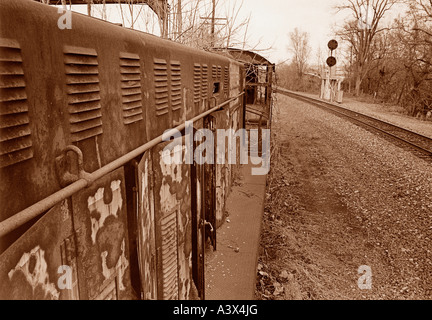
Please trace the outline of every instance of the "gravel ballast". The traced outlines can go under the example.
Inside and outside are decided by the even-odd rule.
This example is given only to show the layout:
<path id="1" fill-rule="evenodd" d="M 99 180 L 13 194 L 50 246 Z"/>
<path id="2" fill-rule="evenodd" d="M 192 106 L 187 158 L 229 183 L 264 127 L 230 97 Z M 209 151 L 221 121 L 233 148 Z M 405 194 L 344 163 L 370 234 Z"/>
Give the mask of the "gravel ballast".
<path id="1" fill-rule="evenodd" d="M 432 299 L 432 165 L 372 133 L 334 115 L 303 102 L 278 94 L 272 126 L 273 141 L 272 166 L 268 179 L 267 196 L 264 216 L 256 293 L 258 299 Z M 359 279 L 364 273 L 358 271 L 361 266 L 370 268 L 372 276 L 371 289 L 359 288 Z"/>

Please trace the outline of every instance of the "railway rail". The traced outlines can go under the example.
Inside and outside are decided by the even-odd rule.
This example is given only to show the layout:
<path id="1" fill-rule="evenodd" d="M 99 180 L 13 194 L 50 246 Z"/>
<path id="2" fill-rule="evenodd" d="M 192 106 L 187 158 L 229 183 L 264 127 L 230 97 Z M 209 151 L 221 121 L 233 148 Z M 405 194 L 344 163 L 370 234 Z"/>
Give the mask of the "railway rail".
<path id="1" fill-rule="evenodd" d="M 344 117 L 357 124 L 380 133 L 389 138 L 396 144 L 410 151 L 418 157 L 427 161 L 432 161 L 432 139 L 428 137 L 387 122 L 358 112 L 353 111 L 337 105 L 314 98 L 310 97 L 282 88 L 277 87 L 276 91 L 287 96 L 309 103 L 331 112 L 339 116 Z"/>

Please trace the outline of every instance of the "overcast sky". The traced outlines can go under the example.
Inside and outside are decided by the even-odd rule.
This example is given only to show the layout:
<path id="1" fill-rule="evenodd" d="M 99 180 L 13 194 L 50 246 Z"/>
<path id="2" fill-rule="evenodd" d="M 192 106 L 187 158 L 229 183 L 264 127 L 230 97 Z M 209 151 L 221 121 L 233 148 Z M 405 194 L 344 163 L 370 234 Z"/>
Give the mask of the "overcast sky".
<path id="1" fill-rule="evenodd" d="M 289 32 L 293 31 L 296 27 L 310 34 L 310 43 L 313 50 L 310 56 L 314 62 L 316 59 L 316 53 L 319 47 L 326 50 L 328 41 L 333 38 L 332 27 L 337 21 L 343 20 L 344 14 L 339 14 L 335 17 L 336 10 L 332 8 L 339 0 L 244 0 L 240 10 L 236 21 L 241 22 L 250 15 L 250 22 L 248 28 L 248 45 L 253 48 L 262 49 L 273 48 L 260 53 L 273 62 L 278 63 L 290 58 L 290 54 L 288 50 L 289 42 Z M 217 16 L 225 17 L 230 10 L 224 7 L 236 4 L 238 8 L 243 0 L 217 0 Z M 86 7 L 76 6 L 74 10 L 86 13 Z M 113 13 L 108 15 L 109 20 L 118 20 Z M 207 0 L 208 3 L 211 4 L 211 0 Z M 207 5 L 207 10 L 209 10 L 209 5 Z M 326 51 L 322 53 L 327 55 Z"/>
<path id="2" fill-rule="evenodd" d="M 311 57 L 313 60 L 319 47 L 325 49 L 329 40 L 333 39 L 332 27 L 337 21 L 333 7 L 336 1 L 328 0 L 245 0 L 244 3 L 245 8 L 244 13 L 251 12 L 251 19 L 248 32 L 249 37 L 248 40 L 251 45 L 260 41 L 259 47 L 263 48 L 272 47 L 273 49 L 262 54 L 275 63 L 285 60 L 290 57 L 288 49 L 289 43 L 289 33 L 293 31 L 296 27 L 310 34 L 310 43 L 313 50 Z"/>
<path id="3" fill-rule="evenodd" d="M 250 15 L 250 21 L 247 32 L 248 36 L 247 40 L 249 48 L 260 49 L 271 49 L 260 53 L 274 63 L 279 63 L 287 60 L 291 58 L 291 54 L 288 49 L 290 43 L 289 35 L 296 27 L 303 31 L 308 32 L 310 37 L 309 41 L 312 48 L 309 62 L 313 64 L 317 62 L 317 56 L 318 48 L 321 48 L 323 56 L 327 56 L 329 52 L 327 46 L 328 41 L 335 38 L 334 30 L 336 25 L 342 25 L 349 15 L 348 11 L 338 13 L 334 6 L 338 3 L 344 2 L 344 0 L 244 0 L 240 10 L 236 21 L 241 22 Z M 242 0 L 217 0 L 217 16 L 222 17 L 226 16 L 230 10 L 225 8 L 228 6 L 235 6 L 240 7 Z M 108 13 L 108 20 L 112 21 L 121 22 L 117 9 Z M 211 0 L 202 0 L 204 4 L 202 6 L 208 13 L 211 6 Z M 85 6 L 75 6 L 75 10 L 83 13 L 87 12 Z M 153 28 L 150 32 L 156 33 L 159 31 Z M 188 2 L 183 0 L 183 4 Z M 147 18 L 151 18 L 147 13 Z"/>
<path id="4" fill-rule="evenodd" d="M 289 38 L 289 33 L 293 31 L 296 27 L 303 31 L 309 32 L 310 37 L 310 45 L 312 49 L 310 56 L 310 63 L 314 64 L 317 60 L 317 54 L 318 48 L 321 48 L 322 54 L 326 56 L 329 52 L 327 45 L 328 41 L 335 38 L 334 30 L 336 26 L 341 26 L 348 18 L 352 20 L 352 13 L 348 11 L 339 12 L 334 8 L 336 4 L 346 2 L 343 0 L 244 0 L 244 7 L 241 13 L 246 15 L 251 13 L 251 19 L 248 32 L 250 45 L 253 45 L 261 39 L 260 48 L 272 47 L 273 49 L 262 54 L 276 64 L 291 57 L 288 48 L 290 43 Z M 406 11 L 403 5 L 393 7 L 391 11 L 387 12 L 384 24 Z M 222 1 L 234 1 L 232 0 L 219 0 Z"/>

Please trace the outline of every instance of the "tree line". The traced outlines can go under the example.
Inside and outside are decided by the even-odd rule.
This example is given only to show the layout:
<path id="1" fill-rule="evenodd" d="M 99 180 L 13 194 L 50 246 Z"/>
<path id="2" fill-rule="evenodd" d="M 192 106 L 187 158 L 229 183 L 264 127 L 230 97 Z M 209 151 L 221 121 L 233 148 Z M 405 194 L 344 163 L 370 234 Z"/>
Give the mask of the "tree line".
<path id="1" fill-rule="evenodd" d="M 352 91 L 356 97 L 364 94 L 372 96 L 378 102 L 395 104 L 404 108 L 409 115 L 432 117 L 432 0 L 344 0 L 335 9 L 349 14 L 343 25 L 338 26 L 336 33 L 337 39 L 344 44 L 343 63 L 345 74 L 345 78 L 343 87 L 345 91 Z M 291 63 L 280 66 L 279 84 L 289 87 L 294 90 L 309 91 L 319 89 L 319 79 L 311 78 L 310 56 L 301 53 L 310 50 L 307 33 L 294 30 L 289 34 L 291 41 L 291 49 L 293 56 Z M 315 67 L 315 74 L 322 72 L 323 64 L 318 56 L 319 63 Z M 396 12 L 395 5 L 400 14 L 391 20 L 387 19 L 390 12 Z"/>

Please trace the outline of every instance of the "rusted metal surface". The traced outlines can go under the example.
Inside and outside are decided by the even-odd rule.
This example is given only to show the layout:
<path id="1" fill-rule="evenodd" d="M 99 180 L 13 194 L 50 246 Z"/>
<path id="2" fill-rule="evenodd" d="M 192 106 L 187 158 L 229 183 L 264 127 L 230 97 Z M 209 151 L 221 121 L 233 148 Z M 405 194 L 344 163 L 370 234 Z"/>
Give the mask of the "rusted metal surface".
<path id="1" fill-rule="evenodd" d="M 85 176 L 85 178 L 81 178 L 68 186 L 19 212 L 13 216 L 0 222 L 0 237 L 4 236 L 30 220 L 36 217 L 54 205 L 72 195 L 76 192 L 84 188 L 93 181 L 120 167 L 151 148 L 162 141 L 162 135 L 153 139 L 147 143 L 132 151 L 90 174 Z M 239 96 L 232 98 L 209 110 L 189 120 L 194 122 L 231 103 L 231 102 L 240 98 L 242 94 L 239 95 Z M 180 131 L 185 128 L 185 124 L 183 124 L 173 128 Z"/>
<path id="2" fill-rule="evenodd" d="M 0 127 L 2 131 L 2 138 L 0 146 L 0 168 L 5 167 L 32 158 L 33 154 L 31 131 L 29 123 L 30 119 L 28 113 L 28 105 L 25 80 L 24 75 L 23 62 L 20 45 L 16 40 L 8 39 L 0 39 L 0 50 L 2 57 L 2 66 L 0 69 L 0 79 L 1 83 L 0 96 L 0 100 L 3 117 L 0 118 Z"/>
<path id="3" fill-rule="evenodd" d="M 71 209 L 65 200 L 50 210 L 47 214 L 28 230 L 26 234 L 6 250 L 0 257 L 0 299 L 35 299 L 39 300 L 50 299 L 79 299 L 76 275 L 76 244 L 73 235 Z M 70 267 L 69 281 L 71 286 L 67 288 L 61 287 L 64 281 L 61 277 L 66 274 L 58 268 L 64 265 Z"/>
<path id="4" fill-rule="evenodd" d="M 141 84 L 142 78 L 141 63 L 139 55 L 135 53 L 133 54 L 125 52 L 121 52 L 120 55 L 121 83 L 123 113 L 123 124 L 129 125 L 144 120 L 142 106 L 143 106 L 142 99 L 142 88 Z"/>
<path id="5" fill-rule="evenodd" d="M 191 207 L 192 241 L 192 277 L 197 291 L 198 297 L 204 300 L 205 298 L 205 275 L 204 271 L 205 255 L 205 245 L 204 241 L 205 237 L 205 222 L 203 201 L 204 179 L 204 165 L 194 162 L 191 168 Z M 194 141 L 194 146 L 193 150 L 196 150 L 197 141 Z M 203 126 L 201 122 L 199 126 Z M 196 132 L 194 129 L 194 136 Z"/>
<path id="6" fill-rule="evenodd" d="M 151 156 L 151 152 L 147 150 L 138 166 L 139 191 L 138 224 L 138 250 L 142 295 L 141 299 L 148 300 L 153 300 L 157 299 L 157 275 L 156 254 L 155 227 L 154 186 L 153 188 L 154 181 Z"/>
<path id="7" fill-rule="evenodd" d="M 24 0 L 0 1 L 0 79 L 2 83 L 0 109 L 2 163 L 0 190 L 0 278 L 1 282 L 0 295 L 8 299 L 32 298 L 37 299 L 188 299 L 205 297 L 204 270 L 204 251 L 205 229 L 216 245 L 216 226 L 222 221 L 224 204 L 231 182 L 231 165 L 185 165 L 185 147 L 175 150 L 171 155 L 177 155 L 184 161 L 173 164 L 166 163 L 162 151 L 169 143 L 163 141 L 163 132 L 169 128 L 185 129 L 185 119 L 195 122 L 195 128 L 230 128 L 242 121 L 244 74 L 241 64 L 222 56 L 189 48 L 139 32 L 129 30 L 78 14 L 72 14 L 73 30 L 53 28 L 60 16 L 55 8 Z M 59 266 L 71 267 L 72 289 L 61 289 L 58 282 L 62 275 L 57 272 Z M 223 108 L 213 118 L 204 125 L 202 119 Z M 131 279 L 132 266 L 137 279 Z"/>
<path id="8" fill-rule="evenodd" d="M 228 154 L 229 148 L 228 138 L 223 138 L 225 141 L 224 146 L 222 151 L 225 159 L 219 159 L 214 166 L 215 174 L 214 178 L 215 188 L 215 201 L 214 205 L 215 215 L 215 222 L 214 226 L 217 228 L 222 225 L 225 215 L 225 201 L 227 193 L 227 179 L 229 175 L 228 170 L 229 164 L 229 152 Z M 229 128 L 229 108 L 213 113 L 214 121 L 213 119 L 215 128 L 221 129 L 225 130 Z M 216 141 L 220 141 L 219 132 L 215 130 Z M 229 131 L 223 131 L 226 133 Z M 220 147 L 218 144 L 218 148 Z"/>
<path id="9" fill-rule="evenodd" d="M 128 237 L 125 198 L 125 185 L 122 167 L 98 180 L 87 188 L 72 196 L 73 220 L 76 236 L 76 240 L 80 299 L 131 299 L 128 248 Z"/>
<path id="10" fill-rule="evenodd" d="M 152 151 L 154 179 L 155 218 L 156 228 L 156 241 L 158 268 L 158 299 L 173 299 L 188 300 L 191 290 L 192 272 L 191 268 L 192 262 L 191 207 L 191 185 L 190 166 L 185 164 L 185 146 L 179 146 L 167 153 L 162 152 L 169 142 L 158 144 Z M 182 160 L 177 163 L 168 164 L 170 158 Z"/>
<path id="11" fill-rule="evenodd" d="M 73 143 L 83 151 L 84 169 L 88 172 L 94 172 L 157 137 L 181 121 L 195 117 L 209 108 L 208 99 L 210 92 L 209 72 L 200 74 L 200 101 L 197 109 L 193 107 L 194 77 L 190 71 L 193 64 L 227 66 L 230 60 L 222 56 L 185 47 L 175 43 L 78 14 L 72 13 L 73 30 L 62 30 L 55 27 L 60 16 L 56 8 L 31 1 L 20 0 L 0 2 L 0 29 L 2 69 L 2 97 L 10 97 L 2 103 L 2 121 L 8 129 L 2 131 L 2 138 L 6 137 L 6 131 L 17 131 L 21 136 L 9 135 L 10 142 L 1 142 L 6 158 L 1 169 L 0 200 L 0 222 L 45 198 L 51 196 L 61 189 L 53 161 L 67 146 Z M 167 64 L 169 97 L 166 121 L 158 121 L 155 112 L 155 92 L 154 59 L 165 60 Z M 22 230 L 3 238 L 0 248 L 0 253 L 22 234 Z M 9 127 L 11 123 L 20 124 L 16 129 Z M 87 184 L 80 180 L 81 187 Z M 50 207 L 43 206 L 42 212 Z"/>
<path id="12" fill-rule="evenodd" d="M 216 231 L 217 227 L 216 206 L 216 165 L 214 161 L 210 163 L 207 162 L 203 164 L 204 168 L 204 187 L 203 198 L 204 206 L 205 228 L 205 240 L 210 239 L 212 245 L 214 250 L 217 250 Z M 216 135 L 215 118 L 211 115 L 207 116 L 209 117 L 204 118 L 203 123 L 204 128 L 209 130 L 213 133 L 213 137 L 217 136 Z M 216 156 L 216 146 L 213 141 L 214 150 L 211 151 Z M 210 153 L 210 149 L 205 151 Z"/>

